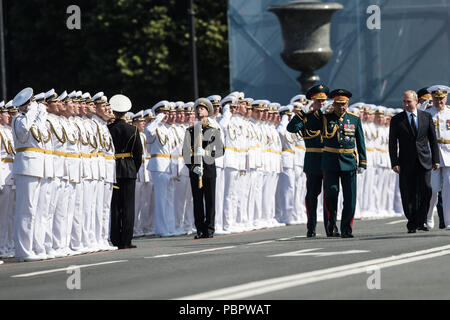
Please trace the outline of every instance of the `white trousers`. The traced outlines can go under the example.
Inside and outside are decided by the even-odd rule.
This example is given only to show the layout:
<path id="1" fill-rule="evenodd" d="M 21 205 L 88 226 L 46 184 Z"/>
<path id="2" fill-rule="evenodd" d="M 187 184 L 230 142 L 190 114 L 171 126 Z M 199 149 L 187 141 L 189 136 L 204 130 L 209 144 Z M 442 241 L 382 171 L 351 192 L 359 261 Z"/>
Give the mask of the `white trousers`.
<path id="1" fill-rule="evenodd" d="M 436 205 L 438 201 L 438 195 L 439 191 L 442 191 L 442 201 L 444 221 L 446 227 L 450 226 L 450 167 L 443 167 L 436 170 L 431 170 L 431 175 L 432 197 L 430 201 L 430 205 L 427 217 L 428 219 L 432 219 L 434 210 Z"/>
<path id="2" fill-rule="evenodd" d="M 82 236 L 81 238 L 82 244 L 84 248 L 88 248 L 92 247 L 92 240 L 91 238 L 93 233 L 92 228 L 93 230 L 93 205 L 92 205 L 95 194 L 95 181 L 88 179 L 84 179 L 82 183 L 83 185 L 83 204 L 82 208 L 83 212 Z"/>
<path id="3" fill-rule="evenodd" d="M 138 236 L 143 234 L 142 226 L 145 207 L 145 203 L 148 199 L 146 194 L 145 193 L 144 187 L 145 183 L 144 182 L 136 181 L 135 190 L 135 207 L 134 228 L 133 235 Z"/>
<path id="4" fill-rule="evenodd" d="M 219 232 L 223 230 L 223 216 L 224 194 L 224 189 L 225 185 L 224 174 L 224 169 L 220 167 L 216 167 L 216 186 L 215 205 L 215 209 L 216 213 L 215 218 L 215 231 Z M 191 194 L 191 198 L 192 200 L 192 196 Z M 192 195 L 192 190 L 191 193 Z"/>
<path id="5" fill-rule="evenodd" d="M 103 217 L 101 230 L 100 231 L 100 237 L 101 243 L 105 245 L 109 245 L 108 240 L 109 240 L 110 232 L 110 227 L 111 207 L 111 203 L 113 191 L 113 183 L 108 182 L 104 182 L 104 191 L 103 200 L 104 198 L 103 207 L 103 212 L 102 217 Z"/>
<path id="6" fill-rule="evenodd" d="M 174 193 L 173 191 L 174 185 L 170 175 L 166 173 L 162 172 L 151 172 L 152 180 L 155 186 L 154 191 L 154 214 L 155 234 L 162 236 L 173 235 L 175 231 L 175 220 L 173 203 L 173 199 Z"/>
<path id="7" fill-rule="evenodd" d="M 277 186 L 276 192 L 275 213 L 275 218 L 280 222 L 290 224 L 296 220 L 295 203 L 295 173 L 294 168 L 283 168 L 283 170 L 280 174 L 279 179 Z"/>
<path id="8" fill-rule="evenodd" d="M 13 250 L 14 248 L 13 225 L 14 227 L 15 201 L 15 186 L 9 185 L 4 185 L 0 193 L 0 253 L 7 253 Z"/>
<path id="9" fill-rule="evenodd" d="M 303 171 L 303 166 L 294 166 L 295 181 L 294 182 L 294 216 L 292 222 L 297 223 L 306 223 L 307 219 L 305 203 L 306 189 L 306 175 Z"/>
<path id="10" fill-rule="evenodd" d="M 250 226 L 248 210 L 248 194 L 250 179 L 250 175 L 248 172 L 240 171 L 238 178 L 238 182 L 240 187 L 240 191 L 238 194 L 237 210 L 236 219 L 236 225 L 243 231 L 247 231 L 253 228 Z"/>
<path id="11" fill-rule="evenodd" d="M 35 218 L 39 196 L 41 182 L 41 178 L 22 175 L 15 175 L 16 188 L 20 191 L 16 193 L 16 207 L 14 221 L 14 232 L 15 252 L 15 256 L 21 258 L 33 255 L 33 243 Z"/>
<path id="12" fill-rule="evenodd" d="M 75 189 L 74 210 L 71 230 L 68 235 L 69 237 L 69 246 L 72 250 L 77 251 L 83 249 L 82 236 L 84 220 L 84 205 L 83 199 L 84 193 L 83 191 L 84 185 L 81 181 L 81 183 L 75 184 Z"/>
<path id="13" fill-rule="evenodd" d="M 185 220 L 188 214 L 187 208 L 188 196 L 187 190 L 191 189 L 190 184 L 190 180 L 188 176 L 183 176 L 181 175 L 177 177 L 178 180 L 173 180 L 174 186 L 174 202 L 175 224 L 175 230 L 176 234 L 184 234 L 187 230 L 185 232 Z"/>
<path id="14" fill-rule="evenodd" d="M 225 179 L 224 188 L 223 216 L 223 231 L 237 231 L 236 221 L 237 213 L 237 209 L 239 197 L 240 188 L 239 187 L 239 171 L 235 169 L 231 168 L 225 168 L 224 173 L 224 181 Z"/>
<path id="15" fill-rule="evenodd" d="M 47 231 L 49 226 L 50 212 L 50 206 L 53 192 L 54 184 L 54 180 L 49 178 L 45 178 L 41 180 L 41 184 L 38 203 L 37 210 L 35 218 L 35 223 L 33 241 L 33 252 L 36 254 L 46 254 L 45 240 Z M 48 232 L 52 232 L 51 230 Z"/>
<path id="16" fill-rule="evenodd" d="M 148 199 L 148 206 L 146 210 L 145 209 L 143 213 L 142 230 L 144 234 L 154 234 L 154 186 L 152 181 L 151 181 L 144 183 L 146 184 L 144 197 Z"/>

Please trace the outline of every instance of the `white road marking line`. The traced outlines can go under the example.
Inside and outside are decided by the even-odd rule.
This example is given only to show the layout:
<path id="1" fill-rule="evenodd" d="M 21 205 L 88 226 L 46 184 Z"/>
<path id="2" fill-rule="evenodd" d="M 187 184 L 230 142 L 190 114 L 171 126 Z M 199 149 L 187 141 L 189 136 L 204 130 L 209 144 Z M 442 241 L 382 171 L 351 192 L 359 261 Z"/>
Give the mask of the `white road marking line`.
<path id="1" fill-rule="evenodd" d="M 186 252 L 171 254 L 166 254 L 158 255 L 150 257 L 143 257 L 147 259 L 150 258 L 158 258 L 175 256 L 186 255 L 199 253 L 215 251 L 220 250 L 222 250 L 234 248 L 237 246 L 228 246 L 226 247 L 222 247 L 207 249 L 195 251 Z"/>
<path id="2" fill-rule="evenodd" d="M 256 245 L 270 243 L 275 242 L 275 240 L 268 240 L 266 241 L 257 242 L 251 243 L 246 244 L 248 245 Z"/>
<path id="3" fill-rule="evenodd" d="M 401 223 L 407 222 L 409 220 L 404 219 L 400 220 L 392 221 L 385 224 L 387 224 L 391 225 Z"/>
<path id="4" fill-rule="evenodd" d="M 385 267 L 389 267 L 450 254 L 450 245 L 430 249 L 407 253 L 395 256 L 381 258 L 330 268 L 287 276 L 263 280 L 211 291 L 179 298 L 175 300 L 205 300 L 209 299 L 220 300 L 226 300 L 241 299 L 261 295 L 266 293 L 303 285 L 315 282 L 343 277 L 355 274 L 367 272 L 369 266 Z"/>
<path id="5" fill-rule="evenodd" d="M 366 253 L 370 251 L 366 250 L 348 250 L 344 251 L 326 252 L 312 252 L 310 251 L 314 251 L 322 249 L 323 248 L 312 248 L 310 249 L 306 249 L 289 252 L 266 256 L 269 257 L 285 257 L 306 256 L 315 256 L 319 257 L 337 255 L 343 255 L 361 253 Z"/>
<path id="6" fill-rule="evenodd" d="M 10 276 L 13 278 L 18 278 L 29 277 L 39 275 L 47 274 L 56 272 L 67 271 L 69 267 L 64 267 L 66 268 L 62 268 L 47 270 L 29 273 L 16 275 Z M 75 265 L 76 267 L 81 268 L 110 264 L 123 262 L 127 262 L 129 260 L 120 260 L 116 261 L 112 261 L 83 265 Z"/>

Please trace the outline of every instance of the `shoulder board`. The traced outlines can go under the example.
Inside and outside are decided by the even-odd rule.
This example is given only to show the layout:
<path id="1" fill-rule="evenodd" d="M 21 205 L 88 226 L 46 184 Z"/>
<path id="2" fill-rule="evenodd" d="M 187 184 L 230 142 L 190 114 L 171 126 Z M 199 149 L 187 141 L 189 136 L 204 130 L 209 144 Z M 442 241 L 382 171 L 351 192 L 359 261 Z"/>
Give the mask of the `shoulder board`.
<path id="1" fill-rule="evenodd" d="M 359 118 L 360 116 L 358 114 L 350 112 L 347 112 L 347 113 L 357 117 Z"/>
<path id="2" fill-rule="evenodd" d="M 446 105 L 448 106 L 446 107 L 450 109 L 450 105 Z"/>

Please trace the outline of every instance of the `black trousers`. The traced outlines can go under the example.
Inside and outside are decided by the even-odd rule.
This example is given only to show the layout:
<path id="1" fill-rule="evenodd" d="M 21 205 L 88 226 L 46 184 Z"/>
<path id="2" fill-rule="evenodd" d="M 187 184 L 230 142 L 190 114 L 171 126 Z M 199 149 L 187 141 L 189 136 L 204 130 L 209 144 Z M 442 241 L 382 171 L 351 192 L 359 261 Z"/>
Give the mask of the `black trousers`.
<path id="1" fill-rule="evenodd" d="M 312 173 L 305 173 L 307 178 L 306 185 L 307 192 L 305 198 L 305 204 L 307 216 L 307 230 L 315 232 L 316 228 L 317 220 L 317 213 L 318 197 L 322 191 L 323 173 L 316 174 Z M 327 232 L 328 216 L 325 210 L 325 206 L 323 206 L 323 220 L 326 233 Z"/>
<path id="2" fill-rule="evenodd" d="M 117 183 L 115 184 L 119 189 L 114 188 L 112 197 L 111 210 L 111 228 L 110 237 L 111 241 L 114 246 L 124 246 L 131 245 L 133 235 L 135 211 L 135 191 L 136 179 L 117 179 Z"/>
<path id="3" fill-rule="evenodd" d="M 429 207 L 430 200 L 432 195 L 431 180 L 431 170 L 425 170 L 417 161 L 415 166 L 410 167 L 400 166 L 399 182 L 400 194 L 401 194 L 403 210 L 408 221 L 407 226 L 407 230 L 413 230 L 424 225 Z"/>
<path id="4" fill-rule="evenodd" d="M 206 235 L 213 235 L 215 230 L 215 204 L 216 182 L 216 177 L 207 177 L 203 176 L 203 187 L 199 189 L 199 180 L 198 175 L 191 173 L 190 178 L 191 187 L 193 198 L 194 220 L 196 228 L 198 234 L 202 233 Z"/>

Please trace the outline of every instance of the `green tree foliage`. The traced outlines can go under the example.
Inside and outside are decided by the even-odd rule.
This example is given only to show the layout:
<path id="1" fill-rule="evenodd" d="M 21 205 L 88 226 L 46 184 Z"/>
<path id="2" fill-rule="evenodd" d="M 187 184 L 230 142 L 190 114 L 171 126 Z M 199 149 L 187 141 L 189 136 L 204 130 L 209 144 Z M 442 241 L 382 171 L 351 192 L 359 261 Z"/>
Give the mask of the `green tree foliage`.
<path id="1" fill-rule="evenodd" d="M 59 92 L 77 90 L 88 91 L 92 94 L 102 90 L 109 97 L 117 93 L 126 94 L 133 100 L 133 111 L 153 106 L 157 102 L 164 99 L 172 101 L 192 101 L 190 87 L 188 0 L 30 0 L 24 1 L 6 0 L 8 85 L 10 98 L 25 86 L 32 86 L 37 93 L 54 88 Z M 215 94 L 225 95 L 229 89 L 228 56 L 227 9 L 226 1 L 195 0 L 196 24 L 196 39 L 199 85 L 199 95 L 204 96 Z M 81 10 L 81 30 L 68 30 L 66 22 L 70 15 L 65 12 L 69 5 L 78 5 Z"/>

